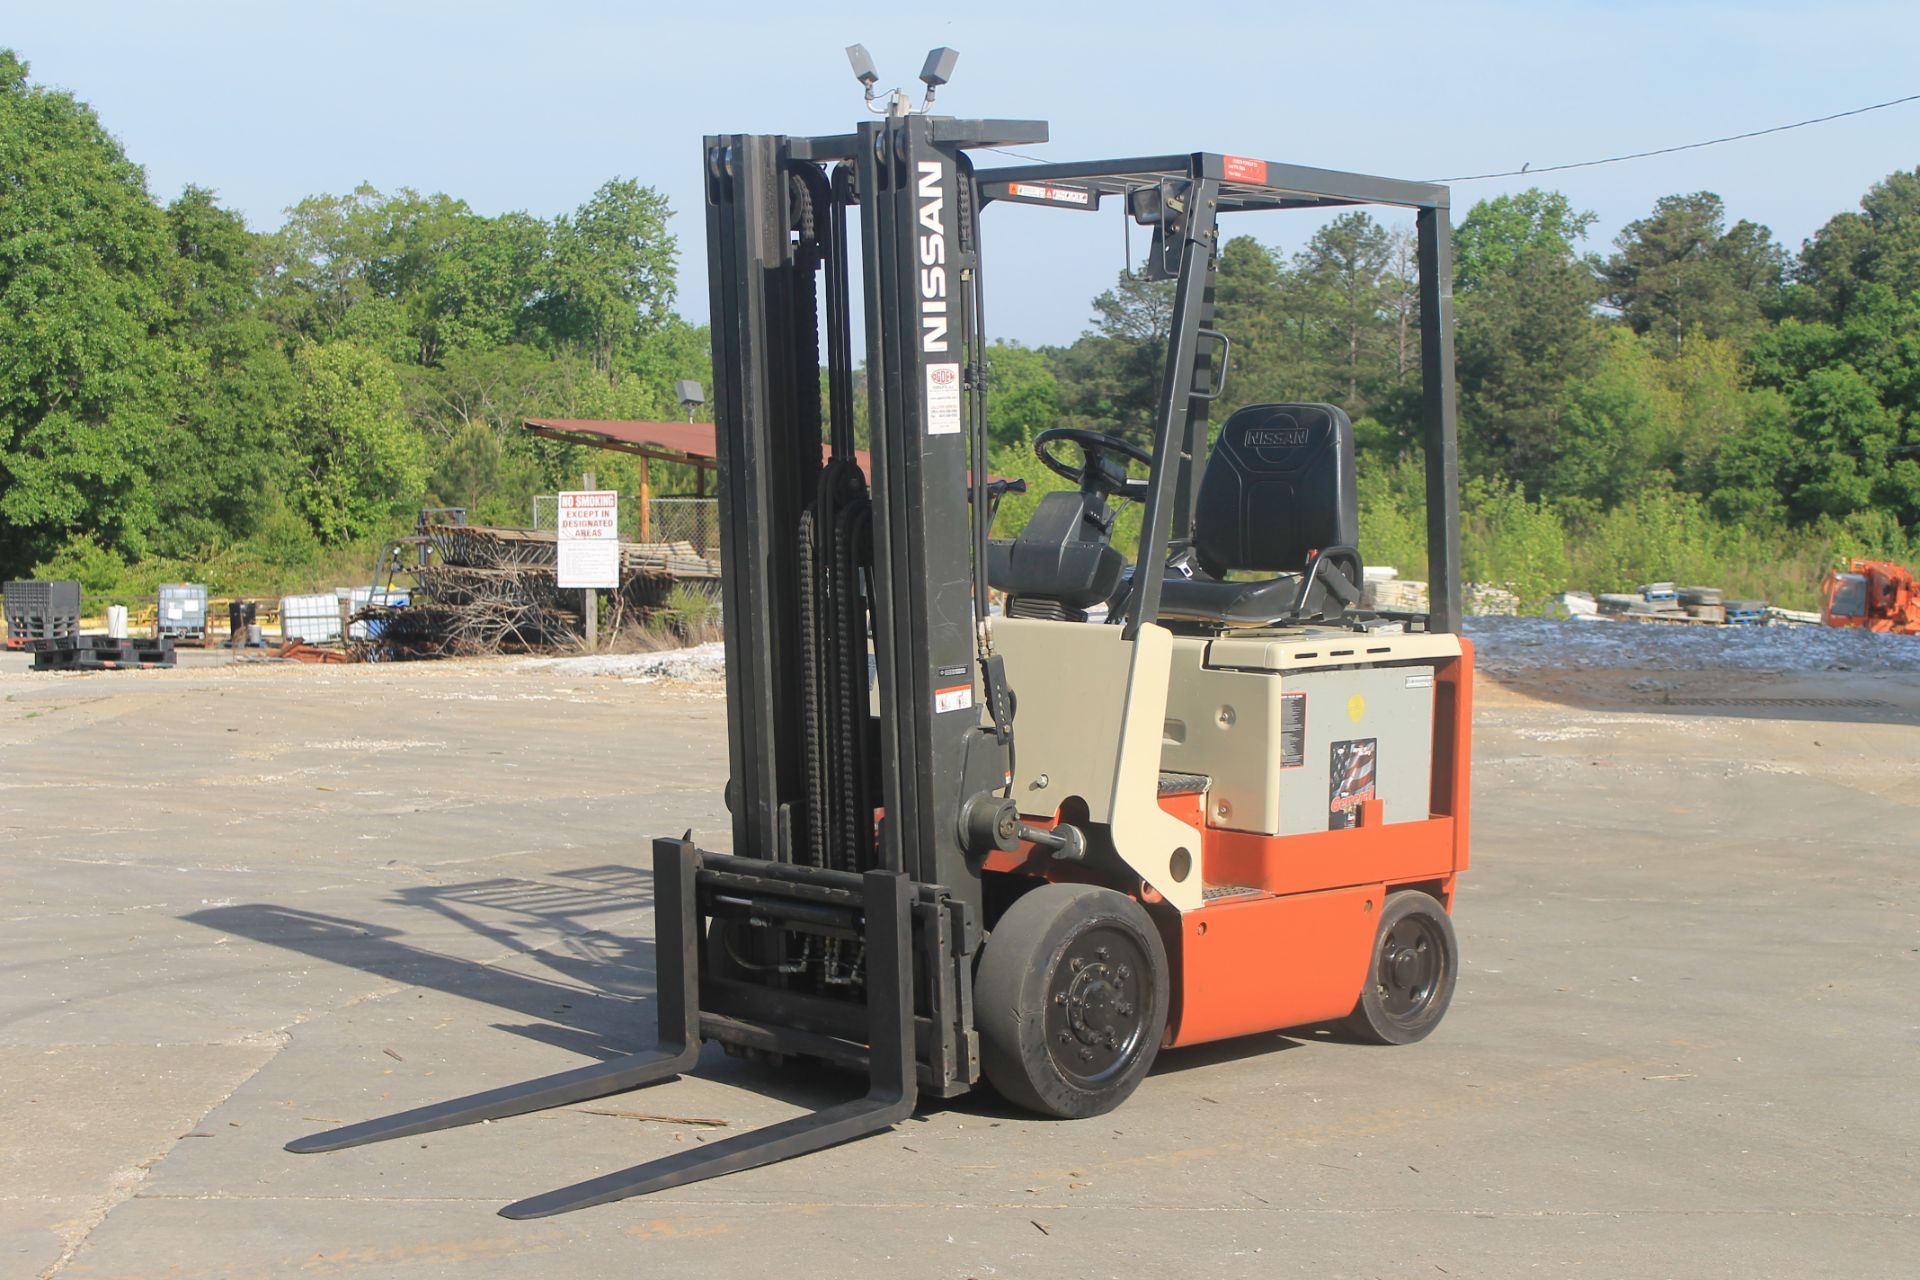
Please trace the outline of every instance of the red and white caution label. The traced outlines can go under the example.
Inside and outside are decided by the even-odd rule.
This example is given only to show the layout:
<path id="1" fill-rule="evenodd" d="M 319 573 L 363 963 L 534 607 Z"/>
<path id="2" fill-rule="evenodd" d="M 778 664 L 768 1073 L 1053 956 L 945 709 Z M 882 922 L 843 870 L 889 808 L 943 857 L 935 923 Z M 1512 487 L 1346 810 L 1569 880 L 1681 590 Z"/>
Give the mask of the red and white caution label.
<path id="1" fill-rule="evenodd" d="M 1224 156 L 1223 176 L 1227 181 L 1266 184 L 1268 176 L 1268 166 L 1266 161 L 1238 156 Z"/>
<path id="2" fill-rule="evenodd" d="M 969 683 L 934 690 L 934 710 L 936 714 L 969 709 L 974 705 L 974 695 L 973 686 Z"/>
<path id="3" fill-rule="evenodd" d="M 1051 185 L 1014 182 L 1008 185 L 1009 194 L 1018 198 L 1079 206 L 1087 206 L 1091 195 L 1086 189 Z"/>

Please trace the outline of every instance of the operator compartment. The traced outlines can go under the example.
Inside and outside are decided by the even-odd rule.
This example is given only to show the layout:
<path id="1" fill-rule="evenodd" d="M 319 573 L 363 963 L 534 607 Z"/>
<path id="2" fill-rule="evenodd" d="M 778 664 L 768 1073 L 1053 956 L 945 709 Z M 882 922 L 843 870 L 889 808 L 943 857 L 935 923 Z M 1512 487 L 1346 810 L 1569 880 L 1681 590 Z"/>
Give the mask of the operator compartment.
<path id="1" fill-rule="evenodd" d="M 1272 836 L 1340 830 L 1360 825 L 1365 803 L 1378 800 L 1384 824 L 1426 820 L 1432 813 L 1435 684 L 1438 667 L 1462 654 L 1458 639 L 1448 634 L 1378 634 L 1340 627 L 1309 627 L 1234 632 L 1218 638 L 1177 637 L 1163 735 L 1162 768 L 1209 777 L 1206 818 L 1209 827 Z"/>

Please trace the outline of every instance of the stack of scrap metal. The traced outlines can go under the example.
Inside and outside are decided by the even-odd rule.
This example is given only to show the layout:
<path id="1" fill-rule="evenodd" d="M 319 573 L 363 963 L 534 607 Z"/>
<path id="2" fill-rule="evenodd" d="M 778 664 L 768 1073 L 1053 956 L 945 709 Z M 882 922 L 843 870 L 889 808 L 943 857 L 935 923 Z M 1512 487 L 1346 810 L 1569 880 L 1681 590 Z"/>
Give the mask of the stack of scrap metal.
<path id="1" fill-rule="evenodd" d="M 582 632 L 581 616 L 556 586 L 557 546 L 552 532 L 429 523 L 425 532 L 439 556 L 416 571 L 418 584 L 406 605 L 372 604 L 353 615 L 356 622 L 366 622 L 366 637 L 355 637 L 357 657 L 370 658 L 421 658 L 535 651 L 573 643 Z"/>
<path id="2" fill-rule="evenodd" d="M 176 658 L 172 636 L 132 639 L 100 635 L 72 635 L 60 637 L 27 640 L 20 646 L 33 653 L 33 671 L 88 671 L 142 669 L 175 666 Z"/>
<path id="3" fill-rule="evenodd" d="M 366 623 L 370 634 L 354 646 L 357 656 L 377 659 L 458 656 L 543 650 L 575 644 L 583 632 L 579 592 L 557 586 L 558 545 L 555 531 L 428 523 L 422 532 L 436 554 L 432 561 L 414 570 L 418 583 L 405 607 L 375 605 L 355 612 L 354 621 Z M 617 599 L 641 611 L 660 606 L 676 581 L 713 581 L 719 577 L 720 562 L 700 555 L 690 542 L 620 544 L 621 583 Z"/>

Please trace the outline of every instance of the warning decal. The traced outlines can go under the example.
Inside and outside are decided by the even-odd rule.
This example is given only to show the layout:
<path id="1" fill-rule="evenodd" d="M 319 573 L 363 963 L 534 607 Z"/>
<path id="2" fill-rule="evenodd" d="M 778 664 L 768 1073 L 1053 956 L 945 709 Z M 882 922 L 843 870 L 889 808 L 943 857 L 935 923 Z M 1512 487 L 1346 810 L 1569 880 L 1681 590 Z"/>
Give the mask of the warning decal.
<path id="1" fill-rule="evenodd" d="M 934 710 L 936 714 L 968 709 L 973 706 L 973 688 L 971 684 L 967 684 L 934 690 Z"/>
<path id="2" fill-rule="evenodd" d="M 1280 740 L 1280 769 L 1303 767 L 1305 763 L 1306 714 L 1306 692 L 1287 693 L 1281 696 L 1279 728 Z"/>
<path id="3" fill-rule="evenodd" d="M 1376 791 L 1377 738 L 1333 742 L 1330 751 L 1330 831 L 1358 826 L 1360 805 L 1374 798 Z"/>
<path id="4" fill-rule="evenodd" d="M 959 434 L 962 428 L 960 367 L 957 362 L 930 363 L 926 367 L 926 406 L 928 435 Z"/>
<path id="5" fill-rule="evenodd" d="M 1034 200 L 1085 206 L 1089 204 L 1090 194 L 1086 189 L 1060 186 L 1022 183 L 1009 183 L 1009 192 L 1014 196 Z"/>
<path id="6" fill-rule="evenodd" d="M 1263 184 L 1267 183 L 1268 167 L 1266 161 L 1236 156 L 1224 156 L 1223 177 L 1229 181 Z"/>

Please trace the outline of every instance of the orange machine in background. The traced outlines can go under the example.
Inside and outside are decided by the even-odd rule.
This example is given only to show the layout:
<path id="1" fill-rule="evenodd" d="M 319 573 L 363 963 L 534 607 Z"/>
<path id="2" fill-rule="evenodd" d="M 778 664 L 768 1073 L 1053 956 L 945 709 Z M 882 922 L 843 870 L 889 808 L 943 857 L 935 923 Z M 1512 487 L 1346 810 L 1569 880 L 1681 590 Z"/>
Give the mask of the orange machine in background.
<path id="1" fill-rule="evenodd" d="M 1920 635 L 1920 583 L 1905 567 L 1889 562 L 1852 559 L 1847 571 L 1831 570 L 1822 585 L 1822 622 L 1831 627 L 1865 628 L 1878 633 Z"/>

